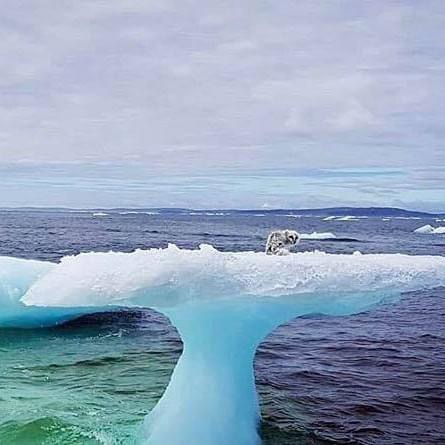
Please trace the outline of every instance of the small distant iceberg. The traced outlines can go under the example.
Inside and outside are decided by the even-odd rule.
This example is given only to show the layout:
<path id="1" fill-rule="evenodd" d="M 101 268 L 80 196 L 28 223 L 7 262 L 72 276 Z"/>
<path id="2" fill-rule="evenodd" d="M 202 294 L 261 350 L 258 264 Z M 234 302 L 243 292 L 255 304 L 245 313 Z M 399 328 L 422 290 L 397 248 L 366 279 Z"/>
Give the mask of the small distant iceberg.
<path id="1" fill-rule="evenodd" d="M 337 219 L 337 221 L 356 221 L 360 218 L 358 218 L 354 216 L 348 215 L 349 216 L 344 216 Z"/>
<path id="2" fill-rule="evenodd" d="M 231 213 L 217 212 L 189 212 L 188 215 L 195 216 L 229 216 L 230 214 Z"/>
<path id="3" fill-rule="evenodd" d="M 94 212 L 92 216 L 95 217 L 104 217 L 109 215 L 109 214 L 102 212 L 96 212 L 95 214 Z"/>
<path id="4" fill-rule="evenodd" d="M 323 217 L 323 221 L 357 221 L 361 218 L 367 218 L 365 217 L 360 217 L 349 215 L 345 215 L 347 216 L 328 216 L 324 218 Z"/>
<path id="5" fill-rule="evenodd" d="M 361 217 L 349 215 L 344 215 L 346 216 L 328 216 L 325 218 L 323 218 L 323 221 L 357 221 L 361 218 L 366 218 L 366 216 L 359 216 Z"/>
<path id="6" fill-rule="evenodd" d="M 329 232 L 317 232 L 315 231 L 309 234 L 300 234 L 300 238 L 304 240 L 320 240 L 335 239 L 336 237 L 335 233 Z"/>
<path id="7" fill-rule="evenodd" d="M 160 213 L 156 211 L 125 211 L 123 212 L 119 212 L 120 215 L 137 215 L 141 214 L 150 215 L 157 215 Z"/>
<path id="8" fill-rule="evenodd" d="M 414 230 L 414 233 L 427 234 L 445 234 L 445 226 L 434 227 L 429 224 L 428 224 Z"/>

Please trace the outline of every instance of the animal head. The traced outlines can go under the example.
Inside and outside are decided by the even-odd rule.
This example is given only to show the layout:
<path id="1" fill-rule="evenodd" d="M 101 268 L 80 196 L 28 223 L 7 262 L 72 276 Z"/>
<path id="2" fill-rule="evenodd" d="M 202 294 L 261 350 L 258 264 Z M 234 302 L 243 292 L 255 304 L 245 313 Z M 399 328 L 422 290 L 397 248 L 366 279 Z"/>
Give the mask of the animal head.
<path id="1" fill-rule="evenodd" d="M 298 233 L 298 232 L 291 230 L 285 230 L 285 236 L 287 241 L 291 244 L 297 244 L 300 240 L 300 236 Z"/>

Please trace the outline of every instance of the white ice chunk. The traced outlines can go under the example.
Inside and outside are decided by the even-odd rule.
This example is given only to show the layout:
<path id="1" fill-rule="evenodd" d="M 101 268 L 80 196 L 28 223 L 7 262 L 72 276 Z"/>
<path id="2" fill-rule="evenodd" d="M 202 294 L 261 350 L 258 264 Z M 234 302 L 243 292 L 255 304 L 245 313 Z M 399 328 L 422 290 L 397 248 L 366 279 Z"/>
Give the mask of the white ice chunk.
<path id="1" fill-rule="evenodd" d="M 434 227 L 429 224 L 422 226 L 414 230 L 415 233 L 426 234 L 445 234 L 445 226 Z"/>
<path id="2" fill-rule="evenodd" d="M 329 232 L 318 232 L 314 231 L 313 233 L 307 234 L 304 233 L 300 234 L 300 239 L 307 240 L 318 240 L 335 239 L 336 237 L 335 233 Z"/>

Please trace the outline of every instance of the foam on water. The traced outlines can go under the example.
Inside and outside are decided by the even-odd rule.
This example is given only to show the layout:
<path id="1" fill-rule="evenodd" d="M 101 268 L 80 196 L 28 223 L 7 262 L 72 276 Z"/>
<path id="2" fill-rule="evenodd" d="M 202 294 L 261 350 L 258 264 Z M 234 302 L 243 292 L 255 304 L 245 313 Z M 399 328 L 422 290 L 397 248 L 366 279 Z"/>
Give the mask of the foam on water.
<path id="1" fill-rule="evenodd" d="M 139 442 L 146 445 L 188 445 L 192 443 L 211 445 L 259 445 L 260 439 L 257 431 L 259 412 L 252 365 L 256 348 L 263 338 L 277 326 L 293 317 L 314 313 L 330 315 L 346 315 L 366 310 L 385 299 L 394 298 L 404 291 L 445 285 L 445 256 L 411 256 L 398 254 L 364 255 L 358 252 L 352 255 L 336 255 L 319 252 L 298 253 L 280 257 L 251 252 L 220 252 L 207 245 L 202 245 L 199 250 L 184 250 L 170 244 L 167 249 L 138 250 L 132 253 L 88 253 L 64 258 L 59 264 L 1 258 L 0 304 L 7 310 L 0 313 L 0 325 L 29 324 L 28 313 L 39 311 L 39 318 L 49 323 L 72 317 L 82 312 L 93 312 L 116 306 L 145 306 L 155 308 L 168 316 L 182 337 L 184 348 L 167 389 L 160 401 L 147 417 L 141 430 Z"/>

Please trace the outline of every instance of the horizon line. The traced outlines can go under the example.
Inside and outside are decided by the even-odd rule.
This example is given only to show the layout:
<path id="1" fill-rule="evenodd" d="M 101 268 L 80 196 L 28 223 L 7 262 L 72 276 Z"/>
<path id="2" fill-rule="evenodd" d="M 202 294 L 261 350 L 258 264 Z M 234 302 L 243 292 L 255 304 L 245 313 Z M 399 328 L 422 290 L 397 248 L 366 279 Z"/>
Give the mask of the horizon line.
<path id="1" fill-rule="evenodd" d="M 308 207 L 294 208 L 288 208 L 284 207 L 278 208 L 202 208 L 180 207 L 138 207 L 134 206 L 128 207 L 121 206 L 115 207 L 75 207 L 53 206 L 0 206 L 0 210 L 63 210 L 82 211 L 105 210 L 111 211 L 116 210 L 178 210 L 201 211 L 205 212 L 212 211 L 249 211 L 266 212 L 289 211 L 314 211 L 329 210 L 350 209 L 359 210 L 357 209 L 367 210 L 371 209 L 388 210 L 395 210 L 433 215 L 445 215 L 445 209 L 437 212 L 403 208 L 404 207 L 380 206 L 357 206 L 339 205 L 341 206 L 321 207 L 316 207 L 312 208 Z"/>

